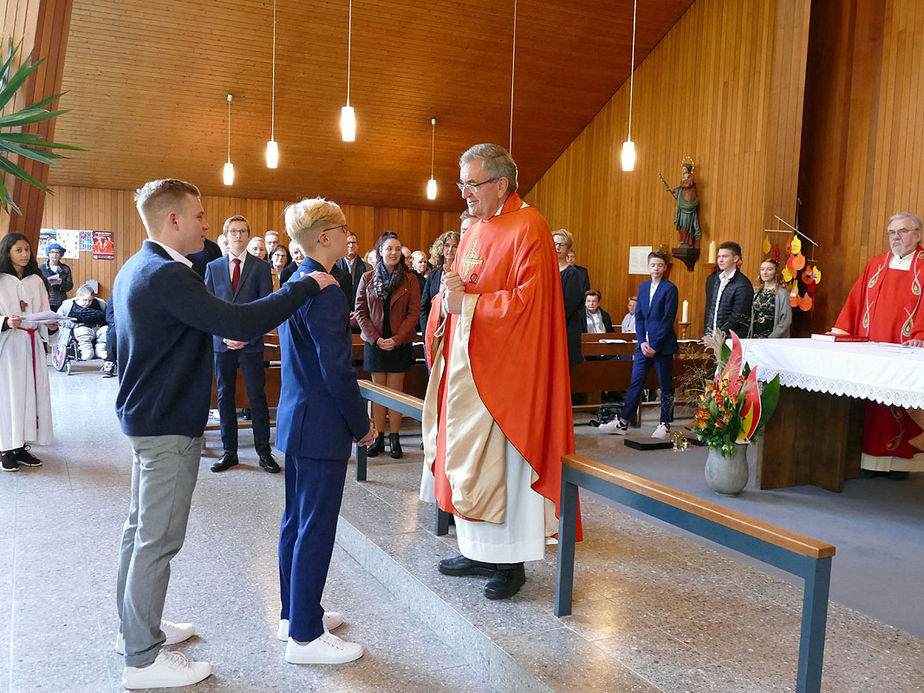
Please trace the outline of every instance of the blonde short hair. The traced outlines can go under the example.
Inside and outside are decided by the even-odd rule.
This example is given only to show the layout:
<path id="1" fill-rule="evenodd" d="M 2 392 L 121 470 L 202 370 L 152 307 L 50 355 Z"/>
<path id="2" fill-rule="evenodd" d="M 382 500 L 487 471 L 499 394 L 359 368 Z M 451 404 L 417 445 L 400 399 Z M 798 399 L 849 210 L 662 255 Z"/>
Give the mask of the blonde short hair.
<path id="1" fill-rule="evenodd" d="M 338 205 L 323 198 L 306 198 L 287 207 L 285 211 L 285 219 L 286 231 L 290 238 L 297 242 L 304 251 L 315 246 L 318 239 L 311 236 L 310 232 L 319 228 L 342 224 L 346 222 L 345 216 Z"/>
<path id="2" fill-rule="evenodd" d="M 170 211 L 185 210 L 188 195 L 198 198 L 202 197 L 196 185 L 177 179 L 168 178 L 149 181 L 136 191 L 134 197 L 136 207 L 148 232 L 159 230 L 159 225 Z"/>
<path id="3" fill-rule="evenodd" d="M 552 232 L 552 237 L 560 236 L 565 238 L 569 248 L 573 248 L 573 236 L 570 232 L 565 229 L 559 229 Z"/>
<path id="4" fill-rule="evenodd" d="M 223 224 L 222 231 L 223 235 L 227 235 L 231 223 L 236 222 L 243 222 L 247 227 L 248 236 L 251 232 L 251 228 L 248 220 L 244 216 L 240 215 L 232 215 L 225 220 Z"/>

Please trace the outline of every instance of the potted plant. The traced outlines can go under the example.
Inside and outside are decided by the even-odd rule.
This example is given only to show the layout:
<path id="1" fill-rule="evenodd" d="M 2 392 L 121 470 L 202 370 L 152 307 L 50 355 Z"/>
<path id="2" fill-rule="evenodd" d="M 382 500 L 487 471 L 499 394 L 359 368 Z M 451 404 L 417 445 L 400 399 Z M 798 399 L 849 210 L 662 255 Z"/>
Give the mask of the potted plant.
<path id="1" fill-rule="evenodd" d="M 14 160 L 19 156 L 50 165 L 55 166 L 62 155 L 52 150 L 59 149 L 83 151 L 80 147 L 45 141 L 40 134 L 21 131 L 25 127 L 52 119 L 68 111 L 64 110 L 49 111 L 44 108 L 59 99 L 62 93 L 10 112 L 5 112 L 29 77 L 45 59 L 32 62 L 27 61 L 14 70 L 13 61 L 20 47 L 13 47 L 11 39 L 5 56 L 0 65 L 0 131 L 0 209 L 21 214 L 5 185 L 4 176 L 9 174 L 49 193 L 48 188 L 17 164 Z M 0 56 L 2 56 L 2 41 L 0 41 Z"/>
<path id="2" fill-rule="evenodd" d="M 719 494 L 736 495 L 744 489 L 748 480 L 746 445 L 757 435 L 761 434 L 767 422 L 775 411 L 779 397 L 779 375 L 761 388 L 758 383 L 756 370 L 743 362 L 743 352 L 739 338 L 731 331 L 731 349 L 725 343 L 724 335 L 720 332 L 708 342 L 715 352 L 718 364 L 715 377 L 707 383 L 699 397 L 698 408 L 694 416 L 693 428 L 699 439 L 709 447 L 705 473 L 707 485 Z"/>

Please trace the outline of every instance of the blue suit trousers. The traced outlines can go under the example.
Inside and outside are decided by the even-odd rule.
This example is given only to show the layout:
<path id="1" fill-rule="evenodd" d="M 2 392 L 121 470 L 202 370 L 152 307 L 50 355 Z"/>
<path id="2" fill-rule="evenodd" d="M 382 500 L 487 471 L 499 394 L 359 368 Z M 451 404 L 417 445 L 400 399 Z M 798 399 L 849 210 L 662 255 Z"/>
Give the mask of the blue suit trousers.
<path id="1" fill-rule="evenodd" d="M 324 634 L 322 619 L 324 611 L 321 601 L 334 545 L 337 523 L 347 469 L 347 461 L 323 460 L 285 455 L 285 487 L 286 503 L 281 526 L 279 544 L 279 567 L 281 603 L 281 619 L 289 619 L 289 636 L 298 642 L 309 642 Z"/>
<path id="2" fill-rule="evenodd" d="M 674 355 L 670 354 L 666 355 L 657 354 L 653 357 L 647 357 L 637 349 L 634 355 L 633 370 L 630 385 L 622 411 L 622 418 L 630 422 L 635 420 L 644 384 L 652 365 L 655 367 L 661 391 L 661 404 L 660 423 L 668 423 L 673 421 L 674 397 L 675 393 L 672 378 L 672 368 Z"/>

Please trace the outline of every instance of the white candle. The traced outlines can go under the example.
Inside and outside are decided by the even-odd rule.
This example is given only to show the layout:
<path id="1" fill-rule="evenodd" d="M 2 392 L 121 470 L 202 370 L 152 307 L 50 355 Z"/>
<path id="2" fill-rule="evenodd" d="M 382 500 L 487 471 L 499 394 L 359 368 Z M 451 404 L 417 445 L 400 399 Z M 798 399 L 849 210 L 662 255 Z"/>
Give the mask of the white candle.
<path id="1" fill-rule="evenodd" d="M 717 249 L 715 241 L 711 241 L 709 247 L 708 263 L 715 264 L 717 260 Z"/>
<path id="2" fill-rule="evenodd" d="M 688 301 L 684 300 L 682 304 L 682 312 L 681 323 L 688 323 Z"/>

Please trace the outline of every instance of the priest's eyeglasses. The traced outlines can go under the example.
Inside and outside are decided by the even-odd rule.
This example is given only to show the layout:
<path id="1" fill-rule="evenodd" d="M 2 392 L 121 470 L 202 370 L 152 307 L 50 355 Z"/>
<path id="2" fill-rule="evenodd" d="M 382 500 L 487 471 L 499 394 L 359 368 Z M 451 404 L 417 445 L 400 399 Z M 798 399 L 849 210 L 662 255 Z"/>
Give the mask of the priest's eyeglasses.
<path id="1" fill-rule="evenodd" d="M 493 177 L 479 183 L 469 183 L 457 182 L 457 186 L 461 192 L 465 192 L 467 190 L 473 192 L 475 192 L 479 187 L 492 182 L 496 182 L 501 177 Z"/>
<path id="2" fill-rule="evenodd" d="M 886 234 L 891 237 L 898 235 L 903 236 L 913 232 L 914 229 L 901 229 L 889 229 Z"/>

